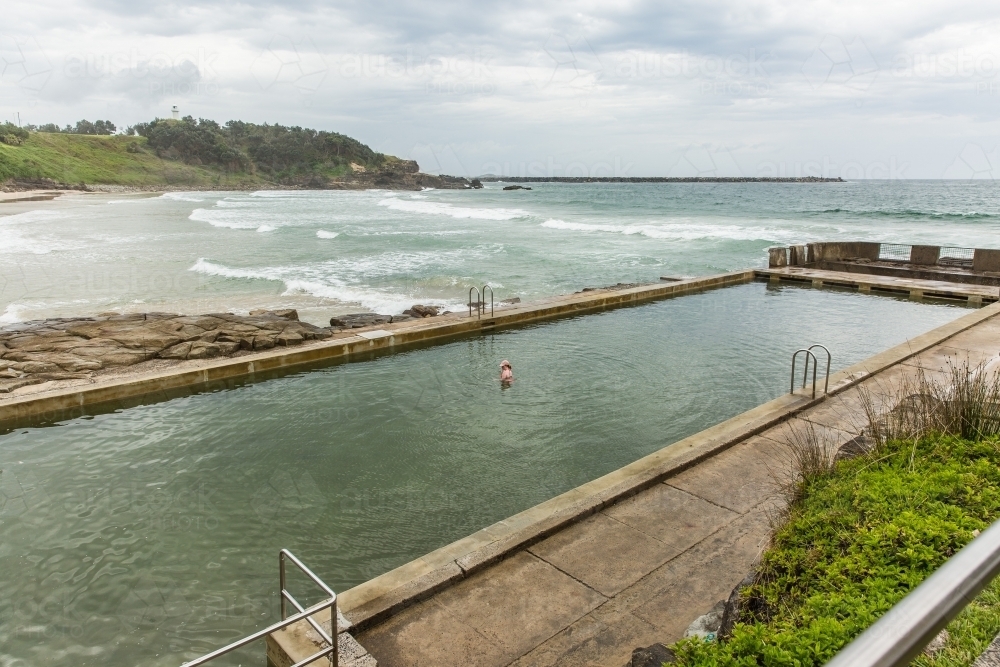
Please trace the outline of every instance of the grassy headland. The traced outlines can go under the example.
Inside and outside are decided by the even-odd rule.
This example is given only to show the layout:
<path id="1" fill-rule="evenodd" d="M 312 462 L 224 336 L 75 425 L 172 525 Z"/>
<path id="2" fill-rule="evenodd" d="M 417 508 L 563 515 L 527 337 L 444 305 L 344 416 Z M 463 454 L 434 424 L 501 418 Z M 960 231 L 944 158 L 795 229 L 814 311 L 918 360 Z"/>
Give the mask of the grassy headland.
<path id="1" fill-rule="evenodd" d="M 230 188 L 239 189 L 259 185 L 263 182 L 253 174 L 188 164 L 182 161 L 161 158 L 148 148 L 147 138 L 130 136 L 95 136 L 34 132 L 21 145 L 13 146 L 0 143 L 0 181 L 28 182 L 51 181 L 57 184 L 107 184 L 144 188 L 167 187 Z"/>
<path id="2" fill-rule="evenodd" d="M 419 174 L 417 163 L 378 153 L 359 141 L 337 133 L 277 125 L 259 125 L 235 120 L 222 125 L 211 120 L 187 118 L 180 120 L 156 120 L 129 128 L 130 134 L 108 136 L 34 131 L 0 136 L 0 184 L 13 189 L 46 184 L 50 186 L 113 185 L 141 188 L 244 189 L 265 187 L 339 189 L 378 187 L 417 189 L 421 187 L 468 188 L 466 179 Z"/>

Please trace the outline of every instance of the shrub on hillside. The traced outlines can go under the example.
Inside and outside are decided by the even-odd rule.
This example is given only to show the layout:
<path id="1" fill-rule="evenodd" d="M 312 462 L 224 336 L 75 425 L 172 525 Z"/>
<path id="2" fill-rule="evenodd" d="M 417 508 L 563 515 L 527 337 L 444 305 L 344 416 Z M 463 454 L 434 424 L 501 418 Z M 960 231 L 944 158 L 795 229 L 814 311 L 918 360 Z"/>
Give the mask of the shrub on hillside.
<path id="1" fill-rule="evenodd" d="M 0 124 L 0 142 L 9 145 L 15 146 L 20 145 L 27 139 L 29 135 L 28 131 L 9 122 Z"/>
<path id="2" fill-rule="evenodd" d="M 384 164 L 385 157 L 358 141 L 344 135 L 298 127 L 230 121 L 223 125 L 208 119 L 195 119 L 189 116 L 178 121 L 157 119 L 149 123 L 141 123 L 129 129 L 148 139 L 148 145 L 162 157 L 182 160 L 190 164 L 204 164 L 220 166 L 233 171 L 255 171 L 278 181 L 292 181 L 320 173 L 347 169 L 351 161 L 371 168 Z"/>

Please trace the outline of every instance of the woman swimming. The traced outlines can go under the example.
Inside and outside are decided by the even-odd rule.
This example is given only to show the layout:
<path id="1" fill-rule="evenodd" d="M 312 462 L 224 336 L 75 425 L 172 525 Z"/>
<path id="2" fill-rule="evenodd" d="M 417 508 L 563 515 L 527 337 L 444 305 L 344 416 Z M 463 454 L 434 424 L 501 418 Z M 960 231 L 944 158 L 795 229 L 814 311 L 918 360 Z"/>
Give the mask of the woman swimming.
<path id="1" fill-rule="evenodd" d="M 514 380 L 512 369 L 510 362 L 505 359 L 500 363 L 500 380 L 502 385 L 509 386 Z"/>

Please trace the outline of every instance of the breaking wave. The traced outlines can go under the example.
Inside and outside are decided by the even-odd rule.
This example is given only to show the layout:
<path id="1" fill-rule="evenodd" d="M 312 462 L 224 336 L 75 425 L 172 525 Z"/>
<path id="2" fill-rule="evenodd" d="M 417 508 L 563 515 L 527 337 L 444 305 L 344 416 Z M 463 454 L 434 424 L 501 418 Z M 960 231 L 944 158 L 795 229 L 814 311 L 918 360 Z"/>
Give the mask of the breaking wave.
<path id="1" fill-rule="evenodd" d="M 495 209 L 483 208 L 460 207 L 445 203 L 416 200 L 405 200 L 393 197 L 379 201 L 378 205 L 386 207 L 391 210 L 432 215 L 445 215 L 460 219 L 475 219 L 501 221 L 530 217 L 532 213 L 519 209 L 509 209 L 499 208 Z"/>
<path id="2" fill-rule="evenodd" d="M 267 267 L 256 269 L 235 268 L 216 263 L 200 257 L 189 270 L 197 273 L 234 279 L 281 281 L 285 288 L 283 296 L 302 294 L 349 304 L 357 304 L 372 311 L 392 314 L 401 312 L 417 301 L 432 305 L 459 307 L 459 302 L 452 303 L 438 299 L 418 298 L 413 295 L 397 293 L 361 284 L 352 284 L 336 275 L 345 269 L 338 262 L 330 262 L 317 266 L 291 267 Z M 351 263 L 355 270 L 371 269 L 369 275 L 377 269 L 390 273 L 402 270 L 407 266 L 397 266 L 387 271 L 385 258 L 373 257 Z M 419 263 L 419 258 L 412 258 L 409 268 Z M 402 263 L 406 265 L 406 258 L 402 258 Z"/>
<path id="3" fill-rule="evenodd" d="M 717 239 L 749 241 L 750 240 L 782 240 L 792 235 L 793 231 L 762 227 L 748 227 L 736 225 L 712 225 L 688 223 L 656 224 L 596 224 L 564 221 L 559 219 L 550 219 L 540 224 L 546 228 L 571 231 L 613 233 L 627 235 L 640 235 L 655 239 L 682 240 Z"/>
<path id="4" fill-rule="evenodd" d="M 204 197 L 198 197 L 196 193 L 186 192 L 168 192 L 160 196 L 160 198 L 176 201 L 191 202 L 199 203 L 205 201 Z"/>

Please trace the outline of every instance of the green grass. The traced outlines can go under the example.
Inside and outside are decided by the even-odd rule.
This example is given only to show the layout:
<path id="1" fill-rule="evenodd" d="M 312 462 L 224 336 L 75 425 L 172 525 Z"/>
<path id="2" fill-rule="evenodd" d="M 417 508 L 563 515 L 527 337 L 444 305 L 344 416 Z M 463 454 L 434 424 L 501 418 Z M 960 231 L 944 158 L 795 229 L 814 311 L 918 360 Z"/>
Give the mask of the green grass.
<path id="1" fill-rule="evenodd" d="M 95 136 L 35 132 L 21 146 L 12 146 L 0 143 L 0 182 L 10 179 L 35 179 L 44 178 L 71 184 L 114 184 L 138 187 L 211 187 L 228 188 L 252 187 L 265 182 L 253 175 L 242 173 L 228 173 L 222 170 L 186 164 L 182 162 L 161 159 L 145 147 L 146 138 L 130 136 Z M 136 145 L 138 153 L 127 150 L 131 143 Z"/>
<path id="2" fill-rule="evenodd" d="M 975 530 L 983 530 L 1000 516 L 1000 441 L 993 437 L 977 443 L 952 436 L 932 435 L 919 440 L 887 442 L 877 454 L 838 463 L 829 474 L 819 474 L 804 482 L 797 502 L 791 508 L 788 522 L 776 531 L 772 545 L 762 558 L 758 582 L 747 593 L 765 604 L 758 616 L 736 626 L 728 642 L 706 643 L 685 640 L 675 645 L 679 664 L 694 666 L 821 666 L 971 540 Z M 944 649 L 933 658 L 922 656 L 913 663 L 922 667 L 963 667 L 972 663 L 1000 629 L 1000 583 L 994 582 L 947 628 L 951 636 Z"/>

